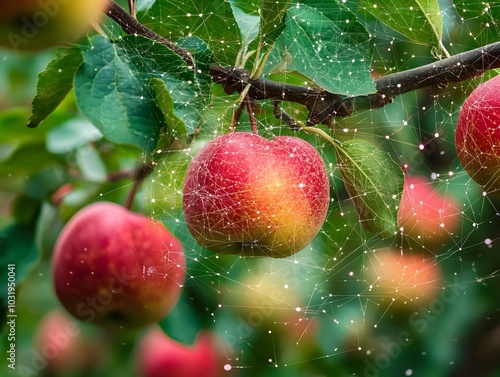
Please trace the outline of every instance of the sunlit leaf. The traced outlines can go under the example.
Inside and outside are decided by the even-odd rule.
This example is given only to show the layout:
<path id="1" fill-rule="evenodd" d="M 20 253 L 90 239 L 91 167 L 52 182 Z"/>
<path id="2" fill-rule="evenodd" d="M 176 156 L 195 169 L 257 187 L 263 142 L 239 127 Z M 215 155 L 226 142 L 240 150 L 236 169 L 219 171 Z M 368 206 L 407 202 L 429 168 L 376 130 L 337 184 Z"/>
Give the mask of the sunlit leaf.
<path id="1" fill-rule="evenodd" d="M 347 190 L 355 206 L 364 229 L 384 237 L 389 237 L 395 234 L 398 228 L 397 221 L 397 213 L 403 187 L 404 177 L 400 166 L 394 162 L 388 154 L 379 150 L 364 140 L 350 140 L 336 146 L 336 153 L 339 167 Z"/>
<path id="2" fill-rule="evenodd" d="M 235 1 L 231 0 L 229 2 L 231 6 L 235 19 L 238 25 L 243 43 L 247 45 L 251 42 L 258 36 L 259 32 L 260 21 L 260 17 L 257 15 L 247 13 L 238 7 Z"/>
<path id="3" fill-rule="evenodd" d="M 335 2 L 318 1 L 311 2 L 311 6 L 299 4 L 290 8 L 286 15 L 286 26 L 277 41 L 266 68 L 266 73 L 272 70 L 281 71 L 298 71 L 324 89 L 330 92 L 342 95 L 361 95 L 375 92 L 375 85 L 370 75 L 371 56 L 370 51 L 370 37 L 364 26 L 359 23 L 355 15 L 344 6 Z"/>
<path id="4" fill-rule="evenodd" d="M 438 0 L 395 0 L 378 0 L 374 1 L 370 0 L 361 0 L 360 5 L 382 22 L 405 36 L 416 43 L 433 46 L 441 50 L 441 44 L 443 24 L 443 18 L 439 6 Z"/>

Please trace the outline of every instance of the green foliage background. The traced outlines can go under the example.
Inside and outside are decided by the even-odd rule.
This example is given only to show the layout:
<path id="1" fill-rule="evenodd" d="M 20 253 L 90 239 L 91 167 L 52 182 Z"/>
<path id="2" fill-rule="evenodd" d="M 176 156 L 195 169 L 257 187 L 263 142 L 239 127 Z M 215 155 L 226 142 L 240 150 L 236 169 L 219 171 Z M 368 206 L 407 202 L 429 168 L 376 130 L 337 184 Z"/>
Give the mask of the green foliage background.
<path id="1" fill-rule="evenodd" d="M 499 40 L 500 5 L 472 1 L 378 1 L 375 9 L 371 1 L 302 0 L 298 5 L 289 1 L 223 0 L 194 1 L 160 0 L 139 2 L 139 21 L 191 52 L 199 69 L 193 70 L 168 48 L 140 36 L 125 36 L 110 19 L 102 27 L 111 38 L 93 34 L 69 48 L 26 56 L 2 50 L 0 56 L 0 283 L 6 282 L 6 264 L 17 265 L 17 328 L 18 364 L 30 365 L 35 327 L 49 310 L 60 307 L 51 285 L 50 257 L 55 240 L 65 222 L 81 207 L 98 200 L 124 203 L 133 184 L 133 179 L 112 180 L 110 175 L 135 169 L 144 161 L 156 163 L 154 172 L 145 180 L 133 204 L 133 209 L 161 220 L 184 245 L 188 262 L 187 279 L 179 305 L 160 325 L 170 336 L 190 344 L 200 329 L 209 327 L 234 349 L 223 356 L 233 368 L 227 376 L 366 376 L 367 366 L 377 362 L 401 333 L 409 333 L 413 340 L 378 371 L 380 376 L 461 376 L 457 371 L 470 369 L 467 357 L 480 345 L 497 352 L 493 342 L 482 343 L 473 336 L 482 328 L 498 329 L 500 322 L 500 236 L 498 232 L 500 200 L 484 195 L 458 164 L 453 143 L 454 128 L 461 103 L 476 85 L 491 75 L 440 89 L 430 88 L 403 95 L 382 109 L 361 111 L 333 123 L 338 145 L 313 133 L 293 131 L 274 117 L 271 101 L 260 101 L 256 115 L 260 134 L 266 137 L 291 134 L 305 138 L 319 150 L 331 175 L 333 200 L 325 226 L 310 246 L 295 256 L 282 260 L 245 260 L 235 256 L 218 256 L 199 247 L 190 236 L 182 217 L 182 184 L 189 161 L 207 140 L 229 130 L 237 94 L 229 95 L 209 80 L 208 66 L 213 63 L 256 69 L 256 54 L 244 56 L 257 49 L 268 58 L 261 70 L 264 78 L 299 85 L 314 85 L 345 96 L 374 93 L 373 76 L 402 71 Z M 461 202 L 463 212 L 460 229 L 445 242 L 426 251 L 444 272 L 443 290 L 455 289 L 461 293 L 441 311 L 399 302 L 391 304 L 392 297 L 373 296 L 363 275 L 367 254 L 377 248 L 400 244 L 394 213 L 402 187 L 400 164 L 408 164 L 411 173 L 429 177 L 437 173 L 434 189 Z M 287 269 L 299 283 L 296 293 L 305 298 L 303 321 L 312 323 L 307 332 L 294 333 L 293 324 L 275 323 L 248 327 L 249 313 L 229 304 L 235 295 L 245 294 L 247 275 L 271 275 Z M 81 323 L 83 332 L 103 348 L 103 359 L 87 376 L 134 376 L 136 343 L 146 329 L 123 331 L 111 334 Z M 302 105 L 283 103 L 284 109 L 305 122 L 308 112 Z M 418 328 L 410 320 L 412 312 L 428 309 L 432 317 Z M 359 209 L 372 208 L 373 222 L 368 227 L 358 218 Z M 3 341 L 6 346 L 5 290 L 1 288 Z M 68 184 L 72 191 L 55 204 L 53 194 Z M 352 193 L 369 192 L 366 201 L 350 201 Z M 243 114 L 238 130 L 250 130 L 248 115 Z M 500 376 L 498 364 L 485 377 Z M 411 253 L 419 248 L 414 244 L 404 252 Z"/>

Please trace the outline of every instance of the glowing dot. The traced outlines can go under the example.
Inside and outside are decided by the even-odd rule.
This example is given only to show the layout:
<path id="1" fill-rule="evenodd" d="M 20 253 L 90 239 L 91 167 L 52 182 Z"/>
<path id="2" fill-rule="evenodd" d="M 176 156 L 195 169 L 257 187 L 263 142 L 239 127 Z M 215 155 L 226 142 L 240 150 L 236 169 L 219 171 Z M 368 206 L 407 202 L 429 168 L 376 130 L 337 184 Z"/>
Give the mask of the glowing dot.
<path id="1" fill-rule="evenodd" d="M 225 364 L 224 366 L 224 370 L 226 371 L 230 371 L 232 368 L 233 367 L 229 364 Z"/>
<path id="2" fill-rule="evenodd" d="M 489 246 L 492 244 L 492 240 L 489 238 L 488 238 L 484 240 L 484 243 Z"/>
<path id="3" fill-rule="evenodd" d="M 297 307 L 295 308 L 296 312 L 301 312 L 301 308 L 299 307 Z"/>
<path id="4" fill-rule="evenodd" d="M 424 150 L 425 146 L 422 144 L 419 145 L 419 150 Z"/>
<path id="5" fill-rule="evenodd" d="M 407 369 L 409 370 L 406 370 L 405 375 L 407 376 L 411 376 L 413 375 L 413 371 L 411 369 Z"/>

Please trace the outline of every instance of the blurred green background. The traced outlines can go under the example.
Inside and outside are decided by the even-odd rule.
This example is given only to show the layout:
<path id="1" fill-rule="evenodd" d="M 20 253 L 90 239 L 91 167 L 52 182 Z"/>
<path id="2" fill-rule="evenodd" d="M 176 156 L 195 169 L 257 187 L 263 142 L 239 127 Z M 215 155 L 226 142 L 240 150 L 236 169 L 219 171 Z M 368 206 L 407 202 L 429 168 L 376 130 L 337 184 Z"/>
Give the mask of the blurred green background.
<path id="1" fill-rule="evenodd" d="M 489 72 L 486 76 L 440 89 L 430 88 L 402 95 L 385 108 L 360 112 L 348 118 L 334 120 L 337 138 L 363 138 L 387 152 L 412 174 L 432 179 L 434 190 L 461 203 L 460 226 L 439 243 L 424 250 L 428 259 L 440 269 L 443 278 L 435 282 L 436 293 L 431 300 L 410 302 L 396 292 L 375 293 L 366 277 L 369 253 L 384 247 L 400 247 L 401 237 L 383 240 L 363 230 L 340 178 L 331 146 L 314 136 L 300 134 L 320 150 L 331 178 L 333 199 L 324 228 L 308 248 L 287 259 L 246 259 L 235 256 L 219 256 L 200 248 L 189 235 L 181 212 L 183 176 L 193 155 L 222 128 L 219 119 L 226 115 L 227 105 L 236 99 L 215 86 L 213 103 L 204 114 L 200 135 L 189 149 L 173 150 L 160 154 L 156 171 L 146 179 L 134 202 L 133 209 L 161 220 L 184 245 L 188 263 L 187 278 L 179 304 L 161 325 L 170 336 L 189 345 L 202 327 L 213 330 L 224 345 L 219 351 L 227 371 L 221 369 L 221 376 L 353 376 L 500 377 L 500 199 L 485 194 L 465 173 L 457 160 L 452 136 L 461 105 L 471 89 L 497 72 Z M 0 53 L 0 283 L 7 285 L 6 263 L 17 262 L 17 278 L 24 281 L 17 287 L 16 320 L 17 365 L 28 367 L 16 375 L 44 375 L 33 364 L 34 339 L 37 327 L 46 314 L 61 307 L 55 297 L 51 282 L 50 259 L 55 240 L 64 223 L 80 208 L 99 199 L 124 203 L 133 183 L 129 178 L 110 182 L 108 174 L 137 168 L 144 158 L 141 150 L 108 142 L 79 112 L 72 93 L 38 129 L 26 128 L 38 74 L 52 58 L 53 51 L 23 57 L 2 49 Z M 108 331 L 80 323 L 83 339 L 90 344 L 92 364 L 73 372 L 70 367 L 61 375 L 104 376 L 137 376 L 137 343 L 148 329 Z M 483 2 L 441 2 L 445 23 L 444 43 L 452 55 L 496 41 L 500 31 L 496 16 L 499 5 L 488 8 Z M 430 48 L 413 43 L 360 11 L 372 30 L 374 71 L 380 75 L 411 68 L 436 60 Z M 257 116 L 260 133 L 265 137 L 293 133 L 272 116 L 272 104 L 262 101 Z M 2 347 L 7 348 L 7 319 L 2 316 Z M 283 104 L 300 119 L 305 111 L 297 105 Z M 53 195 L 70 183 L 72 192 L 56 200 Z M 421 252 L 415 241 L 403 253 Z M 1 373 L 7 370 L 6 352 L 2 352 Z M 248 118 L 243 115 L 241 129 L 248 129 Z M 300 79 L 290 75 L 284 79 L 292 83 Z"/>

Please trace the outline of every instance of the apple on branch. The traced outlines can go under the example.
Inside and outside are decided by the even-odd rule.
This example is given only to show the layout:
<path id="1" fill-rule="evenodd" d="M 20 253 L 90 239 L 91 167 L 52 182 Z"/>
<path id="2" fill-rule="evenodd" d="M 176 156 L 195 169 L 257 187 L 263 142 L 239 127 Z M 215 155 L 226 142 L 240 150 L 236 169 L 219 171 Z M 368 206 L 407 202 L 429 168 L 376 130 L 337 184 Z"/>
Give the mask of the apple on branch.
<path id="1" fill-rule="evenodd" d="M 177 302 L 185 276 L 186 263 L 182 245 L 161 223 L 143 215 L 134 213 L 117 204 L 106 202 L 97 202 L 82 209 L 73 216 L 63 229 L 57 240 L 52 258 L 53 280 L 56 294 L 63 305 L 73 316 L 85 322 L 112 327 L 137 327 L 156 322 L 164 318 Z"/>
<path id="2" fill-rule="evenodd" d="M 489 193 L 500 194 L 500 76 L 496 76 L 475 88 L 464 103 L 460 112 L 455 133 L 455 144 L 460 162 L 469 175 Z"/>
<path id="3" fill-rule="evenodd" d="M 244 132 L 233 132 L 214 139 L 204 146 L 192 161 L 188 169 L 183 194 L 183 207 L 188 228 L 195 239 L 201 246 L 218 253 L 281 258 L 295 254 L 309 244 L 319 231 L 325 219 L 329 203 L 329 180 L 322 158 L 313 146 L 298 137 L 279 136 L 269 140 L 258 135 Z"/>
<path id="4" fill-rule="evenodd" d="M 0 46 L 6 47 L 16 51 L 35 51 L 72 42 L 81 37 L 93 26 L 97 25 L 104 15 L 104 11 L 111 0 L 3 0 L 0 6 Z"/>

